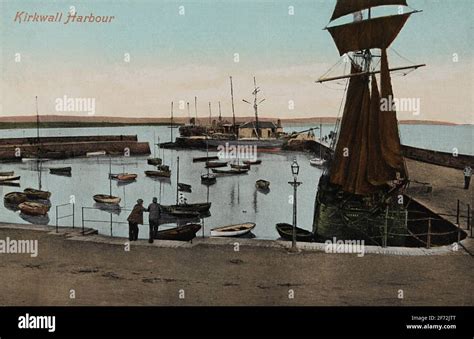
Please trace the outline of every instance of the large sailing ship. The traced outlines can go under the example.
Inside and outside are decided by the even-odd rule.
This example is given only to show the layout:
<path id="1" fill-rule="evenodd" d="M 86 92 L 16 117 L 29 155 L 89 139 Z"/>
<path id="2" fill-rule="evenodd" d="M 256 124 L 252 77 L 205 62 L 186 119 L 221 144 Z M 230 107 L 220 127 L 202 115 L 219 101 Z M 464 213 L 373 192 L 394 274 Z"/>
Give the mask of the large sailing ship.
<path id="1" fill-rule="evenodd" d="M 415 65 L 389 69 L 387 50 L 399 33 L 410 16 L 417 11 L 381 17 L 372 17 L 371 9 L 378 6 L 389 5 L 408 6 L 405 0 L 338 0 L 331 21 L 353 13 L 354 18 L 352 22 L 326 28 L 331 35 L 341 56 L 347 57 L 351 66 L 350 74 L 328 78 L 320 79 L 316 82 L 347 79 L 343 116 L 337 130 L 337 140 L 332 144 L 333 152 L 319 182 L 315 205 L 313 231 L 318 239 L 329 239 L 335 237 L 339 239 L 363 239 L 370 244 L 385 245 L 404 245 L 409 233 L 409 221 L 420 217 L 420 207 L 410 204 L 404 193 L 409 182 L 407 170 L 401 148 L 396 111 L 391 107 L 385 111 L 381 109 L 381 100 L 389 100 L 393 95 L 391 80 L 391 71 L 415 69 L 425 65 Z"/>

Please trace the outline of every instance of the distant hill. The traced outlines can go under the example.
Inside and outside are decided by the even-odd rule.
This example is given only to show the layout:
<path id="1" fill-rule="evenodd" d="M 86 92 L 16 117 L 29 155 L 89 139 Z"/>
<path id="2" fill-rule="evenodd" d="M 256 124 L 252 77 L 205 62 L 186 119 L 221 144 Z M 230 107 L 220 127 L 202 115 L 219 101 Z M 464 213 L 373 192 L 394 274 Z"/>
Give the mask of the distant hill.
<path id="1" fill-rule="evenodd" d="M 144 125 L 148 124 L 165 125 L 170 123 L 170 118 L 153 118 L 149 117 L 143 118 L 132 118 L 101 116 L 71 116 L 49 115 L 41 115 L 40 120 L 42 125 L 49 125 L 48 123 L 58 124 L 72 127 L 76 124 L 83 126 L 86 125 L 127 125 Z M 332 117 L 314 117 L 310 118 L 287 118 L 281 119 L 283 126 L 305 124 L 318 124 L 321 122 L 327 124 L 336 122 L 336 118 Z M 29 124 L 36 123 L 36 116 L 5 116 L 0 118 L 0 123 L 6 123 Z M 454 123 L 441 121 L 423 120 L 401 120 L 400 124 L 447 125 L 458 125 Z M 251 115 L 244 117 L 236 117 L 236 122 L 240 123 L 255 120 Z M 188 118 L 178 117 L 173 119 L 174 123 L 183 124 L 188 122 Z M 260 117 L 260 121 L 276 121 L 276 118 Z M 199 121 L 204 124 L 208 122 L 208 117 L 198 117 Z M 225 121 L 232 122 L 232 117 L 221 117 Z M 217 120 L 217 117 L 212 118 Z"/>

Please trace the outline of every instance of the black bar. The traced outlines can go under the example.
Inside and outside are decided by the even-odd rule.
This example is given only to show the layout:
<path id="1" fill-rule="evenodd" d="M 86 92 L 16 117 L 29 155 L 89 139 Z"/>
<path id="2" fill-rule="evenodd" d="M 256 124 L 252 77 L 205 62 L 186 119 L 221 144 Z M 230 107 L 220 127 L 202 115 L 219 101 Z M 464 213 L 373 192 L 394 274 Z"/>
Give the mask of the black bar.
<path id="1" fill-rule="evenodd" d="M 132 336 L 137 337 L 149 334 L 154 337 L 171 336 L 215 336 L 222 337 L 233 336 L 280 337 L 293 338 L 304 335 L 314 338 L 324 335 L 329 336 L 351 336 L 403 337 L 410 336 L 449 337 L 472 336 L 472 315 L 473 307 L 296 307 L 214 307 L 95 307 L 12 307 L 0 309 L 0 334 L 2 338 L 14 335 L 35 336 L 51 336 L 47 329 L 18 329 L 19 317 L 27 314 L 39 316 L 55 316 L 55 336 L 81 336 L 85 335 L 106 336 Z M 424 325 L 428 324 L 455 325 L 457 329 L 408 329 L 407 325 Z M 412 319 L 415 317 L 427 317 L 424 321 Z M 446 316 L 455 316 L 456 319 L 446 320 Z"/>

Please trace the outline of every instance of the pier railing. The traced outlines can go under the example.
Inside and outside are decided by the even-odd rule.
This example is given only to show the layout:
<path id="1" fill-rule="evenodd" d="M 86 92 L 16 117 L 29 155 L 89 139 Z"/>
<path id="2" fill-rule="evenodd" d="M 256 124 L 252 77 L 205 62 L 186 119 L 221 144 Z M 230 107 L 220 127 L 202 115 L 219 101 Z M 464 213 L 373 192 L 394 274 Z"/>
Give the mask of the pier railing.
<path id="1" fill-rule="evenodd" d="M 75 226 L 75 204 L 73 203 L 64 203 L 66 204 L 57 205 L 55 206 L 56 212 L 56 233 L 58 233 L 59 224 L 59 220 L 61 220 L 67 218 L 72 218 L 72 227 L 74 230 Z M 71 207 L 70 214 L 64 215 L 60 215 L 60 210 L 61 210 L 67 207 Z"/>

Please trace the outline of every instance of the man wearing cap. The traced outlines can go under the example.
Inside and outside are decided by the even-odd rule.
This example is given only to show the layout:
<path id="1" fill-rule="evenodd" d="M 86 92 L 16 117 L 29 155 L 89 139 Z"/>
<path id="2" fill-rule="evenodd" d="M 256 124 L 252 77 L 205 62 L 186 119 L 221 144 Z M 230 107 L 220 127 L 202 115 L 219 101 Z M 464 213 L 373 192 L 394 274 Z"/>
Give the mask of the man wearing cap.
<path id="1" fill-rule="evenodd" d="M 142 199 L 138 199 L 136 204 L 127 219 L 129 223 L 129 239 L 130 241 L 134 241 L 138 240 L 138 236 L 139 230 L 138 226 L 139 224 L 143 224 L 143 212 L 147 211 L 147 209 L 143 207 L 143 201 Z"/>
<path id="2" fill-rule="evenodd" d="M 155 235 L 158 231 L 159 224 L 159 220 L 161 215 L 160 210 L 160 206 L 157 202 L 157 198 L 155 197 L 154 197 L 151 204 L 148 206 L 149 218 L 149 243 L 153 243 L 153 240 Z"/>

